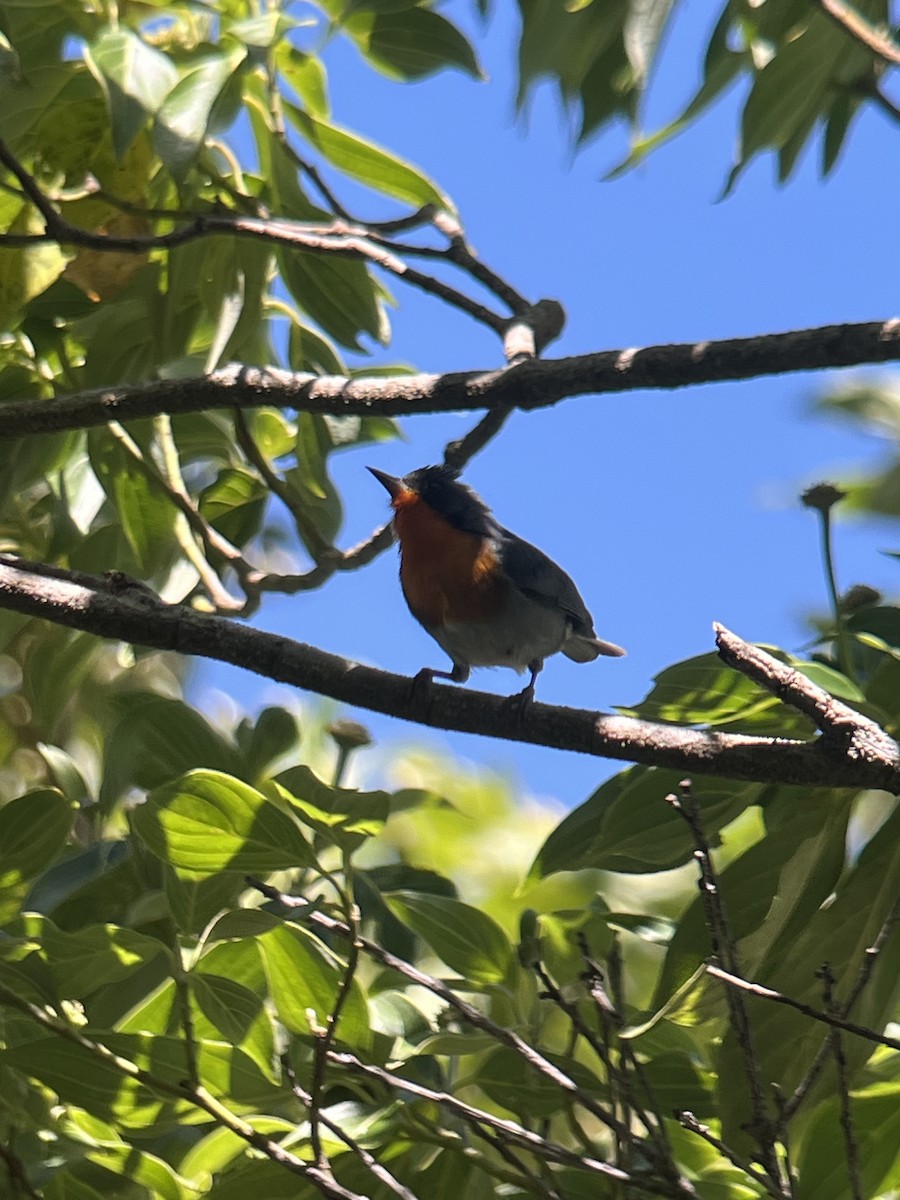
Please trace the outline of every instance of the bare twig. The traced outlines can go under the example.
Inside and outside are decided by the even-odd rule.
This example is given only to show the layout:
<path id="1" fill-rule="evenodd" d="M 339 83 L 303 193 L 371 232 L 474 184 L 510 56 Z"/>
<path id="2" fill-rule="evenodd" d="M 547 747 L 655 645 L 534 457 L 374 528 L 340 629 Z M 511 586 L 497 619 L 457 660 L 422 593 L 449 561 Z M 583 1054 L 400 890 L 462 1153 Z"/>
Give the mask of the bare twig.
<path id="1" fill-rule="evenodd" d="M 446 1092 L 436 1090 L 411 1081 L 375 1065 L 365 1063 L 350 1053 L 331 1052 L 329 1060 L 363 1076 L 376 1080 L 401 1093 L 406 1093 L 440 1105 L 465 1122 L 483 1125 L 498 1132 L 506 1141 L 547 1160 L 574 1167 L 643 1189 L 654 1194 L 667 1196 L 691 1194 L 687 1189 L 677 1191 L 660 1180 L 628 1173 L 552 1142 L 510 1120 L 497 1117 L 462 1101 Z"/>
<path id="2" fill-rule="evenodd" d="M 577 1005 L 567 1000 L 540 961 L 532 966 L 544 987 L 545 994 L 567 1017 L 574 1031 L 592 1048 L 607 1072 L 611 1087 L 615 1085 L 644 1127 L 649 1138 L 643 1142 L 643 1151 L 652 1156 L 657 1170 L 673 1180 L 678 1180 L 678 1174 L 671 1156 L 670 1148 L 655 1121 L 651 1120 L 634 1092 L 627 1070 L 621 1069 L 615 1064 L 606 1044 L 594 1034 L 582 1018 Z M 628 1129 L 628 1123 L 616 1121 L 614 1130 L 618 1136 L 622 1129 Z M 607 1017 L 605 1023 L 608 1028 L 610 1023 Z M 623 1140 L 630 1142 L 634 1139 L 630 1137 Z"/>
<path id="3" fill-rule="evenodd" d="M 850 1089 L 847 1062 L 840 1030 L 833 1029 L 829 1038 L 836 1069 L 840 1110 L 840 1122 L 844 1140 L 847 1173 L 853 1200 L 862 1200 L 863 1196 L 859 1168 L 859 1152 L 853 1122 L 850 1101 Z M 839 1006 L 835 1004 L 834 993 L 835 978 L 829 963 L 824 963 L 820 973 L 823 985 L 823 1001 L 826 1011 L 833 1015 L 839 1015 Z"/>
<path id="4" fill-rule="evenodd" d="M 853 39 L 886 62 L 895 65 L 900 65 L 900 46 L 893 39 L 885 28 L 874 25 L 844 0 L 815 0 L 821 10 L 842 28 Z"/>
<path id="5" fill-rule="evenodd" d="M 258 575 L 237 549 L 205 521 L 184 487 L 163 476 L 152 463 L 146 459 L 140 447 L 118 421 L 110 421 L 108 427 L 110 434 L 128 456 L 137 470 L 146 478 L 149 483 L 168 499 L 186 521 L 190 529 L 201 541 L 208 553 L 213 552 L 233 566 L 240 579 L 249 581 Z M 209 563 L 190 542 L 191 533 L 185 530 L 185 538 L 181 540 L 182 548 L 197 571 L 217 611 L 224 613 L 243 612 L 245 604 L 231 596 Z"/>
<path id="6" fill-rule="evenodd" d="M 15 1152 L 10 1139 L 9 1144 L 5 1145 L 0 1141 L 0 1160 L 5 1164 L 9 1188 L 9 1194 L 14 1200 L 19 1196 L 26 1196 L 33 1200 L 42 1200 L 41 1195 L 31 1183 L 24 1163 Z"/>
<path id="7" fill-rule="evenodd" d="M 333 1007 L 327 1015 L 325 1025 L 316 1035 L 313 1056 L 313 1063 L 309 1110 L 310 1116 L 310 1140 L 315 1162 L 321 1168 L 328 1164 L 323 1151 L 319 1127 L 320 1123 L 326 1066 L 329 1054 L 333 1048 L 341 1015 L 348 999 L 355 978 L 359 960 L 359 913 L 355 905 L 345 899 L 345 922 L 349 932 L 347 960 L 340 982 Z"/>
<path id="8" fill-rule="evenodd" d="M 689 1111 L 676 1112 L 676 1118 L 683 1127 L 704 1140 L 724 1157 L 761 1187 L 776 1200 L 782 1200 L 783 1194 L 780 1188 L 771 1179 L 768 1174 L 759 1170 L 748 1160 L 736 1152 L 719 1138 L 714 1135 L 708 1126 L 704 1125 Z"/>
<path id="9" fill-rule="evenodd" d="M 243 411 L 237 407 L 234 412 L 236 440 L 248 460 L 264 481 L 269 491 L 279 499 L 288 511 L 302 540 L 316 561 L 339 553 L 324 539 L 282 479 L 272 468 L 260 450 L 248 427 Z"/>
<path id="10" fill-rule="evenodd" d="M 352 1151 L 366 1167 L 372 1175 L 403 1200 L 419 1200 L 412 1190 L 402 1183 L 367 1150 L 324 1112 L 320 1111 L 318 1117 L 320 1124 L 326 1128 Z M 307 1109 L 312 1107 L 312 1095 L 301 1086 L 286 1055 L 285 1055 L 282 1059 L 282 1068 L 294 1094 Z"/>
<path id="11" fill-rule="evenodd" d="M 505 1142 L 503 1135 L 494 1133 L 487 1127 L 470 1122 L 466 1126 L 467 1133 L 479 1138 L 496 1150 L 497 1154 L 510 1164 L 511 1169 L 502 1167 L 483 1152 L 470 1145 L 460 1132 L 443 1126 L 434 1121 L 430 1113 L 427 1117 L 407 1107 L 404 1111 L 405 1118 L 414 1126 L 417 1141 L 433 1144 L 460 1156 L 464 1161 L 478 1166 L 483 1172 L 499 1182 L 512 1185 L 517 1191 L 523 1189 L 546 1200 L 564 1200 L 553 1189 L 549 1189 L 542 1178 L 518 1163 L 518 1158 Z M 513 1167 L 513 1160 L 518 1164 Z"/>
<path id="12" fill-rule="evenodd" d="M 191 1087 L 196 1089 L 201 1086 L 194 1021 L 191 1006 L 191 983 L 189 973 L 185 968 L 183 952 L 176 938 L 176 943 L 173 950 L 175 965 L 173 973 L 184 1039 L 187 1077 Z"/>
<path id="13" fill-rule="evenodd" d="M 117 385 L 48 399 L 11 401 L 0 407 L 0 439 L 101 425 L 112 419 L 127 421 L 166 412 L 177 414 L 221 408 L 275 406 L 336 415 L 423 415 L 428 413 L 488 409 L 500 406 L 529 411 L 553 405 L 565 398 L 649 389 L 673 389 L 705 383 L 900 359 L 900 318 L 885 321 L 831 326 L 752 337 L 633 349 L 604 351 L 572 358 L 527 360 L 504 370 L 480 370 L 439 375 L 357 378 L 322 376 L 267 367 L 226 366 L 207 376 Z"/>
<path id="14" fill-rule="evenodd" d="M 0 139 L 0 162 L 15 176 L 26 195 L 39 211 L 45 222 L 45 232 L 36 234 L 0 234 L 0 246 L 22 248 L 51 241 L 85 247 L 96 251 L 143 254 L 152 249 L 170 249 L 216 234 L 227 234 L 295 247 L 313 253 L 329 253 L 370 263 L 459 309 L 502 336 L 507 320 L 436 277 L 424 273 L 404 262 L 384 243 L 370 240 L 366 228 L 351 225 L 340 217 L 329 223 L 306 223 L 233 213 L 211 212 L 199 215 L 168 233 L 120 236 L 86 230 L 73 225 L 61 216 L 30 174 Z"/>
<path id="15" fill-rule="evenodd" d="M 630 1138 L 632 1133 L 610 1116 L 592 1093 L 580 1087 L 562 1070 L 522 1038 L 517 1032 L 496 1023 L 437 978 L 421 971 L 368 939 L 357 935 L 355 940 L 360 950 L 370 957 L 434 994 L 457 1012 L 472 1026 L 490 1034 L 499 1043 L 508 1047 L 540 1075 L 559 1087 L 560 1091 L 575 1100 L 605 1125 L 616 1130 L 625 1138 Z M 346 923 L 314 909 L 304 915 L 308 921 L 346 938 L 354 937 L 353 932 Z M 254 877 L 247 877 L 247 882 L 266 896 L 292 908 L 308 909 L 308 902 L 302 898 L 287 896 Z"/>
<path id="16" fill-rule="evenodd" d="M 96 579 L 91 587 L 68 582 L 56 569 L 46 574 L 20 568 L 14 557 L 0 555 L 0 606 L 101 636 L 223 661 L 334 699 L 427 725 L 694 772 L 758 781 L 868 787 L 900 792 L 900 751 L 892 742 L 864 757 L 847 755 L 822 739 L 813 743 L 679 728 L 666 724 L 535 703 L 524 713 L 512 712 L 505 698 L 459 687 L 435 687 L 427 709 L 416 702 L 411 680 L 344 659 L 287 638 L 162 602 L 149 591 L 115 594 L 106 580 Z"/>
<path id="17" fill-rule="evenodd" d="M 51 1033 L 79 1046 L 96 1059 L 124 1076 L 140 1082 L 156 1094 L 190 1103 L 206 1112 L 220 1124 L 273 1161 L 307 1180 L 328 1200 L 366 1200 L 337 1183 L 328 1173 L 299 1158 L 251 1126 L 203 1088 L 186 1081 L 174 1084 L 140 1067 L 43 1008 L 25 999 L 0 983 L 0 1003 L 17 1010 Z"/>
<path id="18" fill-rule="evenodd" d="M 621 953 L 618 939 L 614 940 L 607 962 L 612 997 L 607 994 L 600 965 L 592 957 L 586 936 L 579 930 L 578 941 L 586 969 L 583 976 L 602 1027 L 610 1034 L 617 1037 L 619 1053 L 624 1065 L 621 1072 L 627 1081 L 627 1094 L 630 1102 L 657 1143 L 664 1160 L 674 1165 L 674 1158 L 663 1118 L 642 1064 L 631 1041 L 618 1038 L 618 1033 L 624 1023 L 622 1013 L 624 1006 Z M 633 1073 L 649 1104 L 649 1110 L 631 1085 L 629 1072 Z M 649 1112 L 653 1113 L 655 1122 L 649 1123 Z"/>
<path id="19" fill-rule="evenodd" d="M 690 781 L 686 780 L 680 784 L 680 795 L 668 795 L 666 800 L 684 819 L 691 831 L 699 874 L 698 884 L 713 956 L 732 975 L 740 974 L 737 952 L 697 805 L 693 796 Z M 761 1066 L 756 1051 L 748 1013 L 740 993 L 726 988 L 725 993 L 729 1011 L 730 1024 L 738 1046 L 749 1094 L 752 1117 L 748 1127 L 758 1146 L 759 1158 L 770 1181 L 779 1196 L 786 1194 L 775 1147 L 776 1124 L 767 1106 Z"/>
<path id="20" fill-rule="evenodd" d="M 889 913 L 871 946 L 866 949 L 853 987 L 836 1015 L 846 1020 L 869 981 L 876 962 L 894 928 L 900 919 L 900 900 L 898 900 Z M 790 1098 L 785 1102 L 783 1112 L 785 1122 L 789 1120 L 808 1096 L 830 1055 L 830 1041 L 826 1035 L 810 1067 Z"/>
<path id="21" fill-rule="evenodd" d="M 858 1036 L 876 1044 L 900 1050 L 900 1040 L 848 1020 L 822 1011 L 766 986 L 733 975 L 710 962 L 706 967 L 707 973 L 728 985 L 729 989 L 741 990 L 754 996 L 790 1007 L 810 1018 L 830 1026 Z"/>

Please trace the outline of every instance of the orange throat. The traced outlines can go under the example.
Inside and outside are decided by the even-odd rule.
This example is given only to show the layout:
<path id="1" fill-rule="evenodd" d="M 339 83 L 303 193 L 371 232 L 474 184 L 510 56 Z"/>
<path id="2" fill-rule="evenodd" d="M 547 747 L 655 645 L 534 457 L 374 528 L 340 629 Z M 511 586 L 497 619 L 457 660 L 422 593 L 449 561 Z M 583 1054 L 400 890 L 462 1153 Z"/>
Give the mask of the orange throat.
<path id="1" fill-rule="evenodd" d="M 497 571 L 498 561 L 495 548 L 491 542 L 477 534 L 459 530 L 412 492 L 402 492 L 394 499 L 395 525 L 400 545 L 401 559 L 400 578 L 406 600 L 413 615 L 426 626 L 442 626 L 448 622 L 490 620 L 503 604 L 505 589 Z"/>

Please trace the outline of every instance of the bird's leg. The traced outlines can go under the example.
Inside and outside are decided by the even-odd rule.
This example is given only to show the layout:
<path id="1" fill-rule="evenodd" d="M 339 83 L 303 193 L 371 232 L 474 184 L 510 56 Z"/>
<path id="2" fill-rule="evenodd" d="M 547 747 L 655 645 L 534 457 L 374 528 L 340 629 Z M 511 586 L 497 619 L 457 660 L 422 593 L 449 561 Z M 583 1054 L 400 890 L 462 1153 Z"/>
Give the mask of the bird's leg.
<path id="1" fill-rule="evenodd" d="M 452 671 L 444 671 L 427 667 L 420 670 L 413 679 L 411 693 L 411 700 L 415 703 L 424 702 L 430 692 L 432 682 L 435 678 L 446 679 L 456 683 L 464 683 L 469 679 L 470 669 L 466 664 L 454 663 Z"/>
<path id="2" fill-rule="evenodd" d="M 528 665 L 531 675 L 530 681 L 522 691 L 510 697 L 510 702 L 515 704 L 517 714 L 521 720 L 534 700 L 536 678 L 543 667 L 543 660 L 535 658 Z"/>

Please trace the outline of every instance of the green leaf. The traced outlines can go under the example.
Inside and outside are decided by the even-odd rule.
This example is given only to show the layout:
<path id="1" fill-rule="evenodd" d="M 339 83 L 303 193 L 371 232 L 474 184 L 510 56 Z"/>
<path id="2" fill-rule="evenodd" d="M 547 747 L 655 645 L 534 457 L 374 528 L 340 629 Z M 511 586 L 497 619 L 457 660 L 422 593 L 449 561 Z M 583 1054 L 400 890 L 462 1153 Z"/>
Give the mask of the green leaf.
<path id="1" fill-rule="evenodd" d="M 281 74 L 303 103 L 308 112 L 317 117 L 328 117 L 330 109 L 327 90 L 327 77 L 324 65 L 318 57 L 304 53 L 283 40 L 276 49 L 276 63 Z"/>
<path id="2" fill-rule="evenodd" d="M 65 846 L 77 807 L 74 802 L 54 789 L 44 789 L 27 793 L 0 808 L 0 888 L 6 888 L 31 878 L 53 861 Z"/>
<path id="3" fill-rule="evenodd" d="M 53 242 L 26 248 L 0 248 L 0 324 L 6 327 L 18 320 L 21 311 L 29 301 L 45 292 L 60 276 L 67 266 L 68 256 Z M 11 224 L 8 231 L 14 235 L 42 232 L 42 222 L 23 206 L 20 214 Z"/>
<path id="4" fill-rule="evenodd" d="M 844 874 L 828 903 L 818 908 L 784 945 L 780 939 L 760 964 L 754 976 L 764 984 L 815 1008 L 822 1006 L 822 984 L 817 975 L 824 959 L 829 960 L 836 976 L 835 1000 L 839 1005 L 851 990 L 865 956 L 897 899 L 897 879 L 900 872 L 900 809 L 896 807 L 859 856 L 856 866 Z M 773 1081 L 788 1095 L 794 1091 L 825 1036 L 820 1025 L 790 1008 L 750 997 L 748 1001 L 756 1051 L 765 1079 Z M 896 926 L 873 966 L 868 982 L 854 1007 L 852 1017 L 858 1023 L 879 1032 L 895 1014 L 900 992 L 900 930 Z M 716 1065 L 719 1077 L 718 1106 L 723 1123 L 723 1138 L 742 1152 L 751 1145 L 742 1127 L 748 1118 L 748 1097 L 740 1066 L 740 1053 L 731 1031 L 723 1041 Z M 872 1043 L 849 1035 L 844 1040 L 844 1053 L 851 1086 L 857 1069 L 872 1055 Z M 831 1093 L 832 1081 L 823 1075 L 811 1091 L 811 1101 Z"/>
<path id="5" fill-rule="evenodd" d="M 303 928 L 292 924 L 282 923 L 257 937 L 269 985 L 270 993 L 280 1020 L 291 1032 L 308 1036 L 326 1028 L 345 975 L 345 966 L 320 940 Z M 354 977 L 341 1013 L 336 1035 L 339 1041 L 357 1048 L 366 1048 L 371 1041 L 367 1004 L 358 980 Z"/>
<path id="6" fill-rule="evenodd" d="M 375 836 L 381 831 L 390 812 L 390 795 L 384 791 L 366 792 L 335 787 L 324 783 L 307 767 L 298 765 L 279 775 L 276 782 L 280 785 L 280 792 L 305 823 L 345 850 L 355 849 L 367 838 Z"/>
<path id="7" fill-rule="evenodd" d="M 380 343 L 386 341 L 386 327 L 375 284 L 363 263 L 341 258 L 329 253 L 302 252 L 292 247 L 279 246 L 276 250 L 276 257 L 284 282 L 297 305 L 342 345 L 362 353 L 364 349 L 357 337 L 364 332 Z"/>
<path id="8" fill-rule="evenodd" d="M 149 115 L 154 115 L 178 80 L 177 70 L 168 57 L 145 43 L 139 36 L 122 25 L 114 29 L 106 28 L 86 49 L 85 60 L 106 91 L 111 118 L 114 149 L 119 159 L 123 157 L 138 132 L 145 124 Z"/>
<path id="9" fill-rule="evenodd" d="M 843 867 L 845 839 L 850 807 L 847 799 L 816 789 L 782 789 L 763 809 L 769 833 L 718 873 L 719 890 L 733 936 L 737 941 L 743 970 L 752 974 L 777 943 L 789 954 L 792 941 L 831 894 Z M 682 915 L 672 938 L 652 1003 L 657 1010 L 668 1000 L 712 951 L 702 896 L 697 896 Z"/>
<path id="10" fill-rule="evenodd" d="M 296 822 L 281 808 L 250 786 L 234 778 L 215 771 L 194 770 L 175 781 L 156 789 L 133 814 L 134 828 L 152 852 L 175 867 L 199 873 L 213 873 L 224 870 L 259 873 L 312 864 L 310 848 Z"/>
<path id="11" fill-rule="evenodd" d="M 755 724 L 762 716 L 771 721 L 773 709 L 783 709 L 776 698 L 743 675 L 725 664 L 716 653 L 708 653 L 677 663 L 664 669 L 653 678 L 654 686 L 645 698 L 635 706 L 616 709 L 624 715 L 685 725 L 722 726 L 732 724 L 759 727 Z"/>
<path id="12" fill-rule="evenodd" d="M 273 1024 L 262 997 L 235 980 L 210 973 L 193 972 L 190 977 L 190 992 L 193 1003 L 198 1011 L 195 1020 L 196 1037 L 214 1039 L 219 1038 L 243 1050 L 275 1084 L 279 1080 Z"/>
<path id="13" fill-rule="evenodd" d="M 856 684 L 839 671 L 820 663 L 814 662 L 798 662 L 794 664 L 797 670 L 813 682 L 836 697 L 855 703 L 865 703 L 866 697 Z"/>
<path id="14" fill-rule="evenodd" d="M 85 1158 L 111 1174 L 110 1184 L 114 1186 L 114 1179 L 129 1179 L 164 1200 L 185 1200 L 191 1191 L 186 1180 L 182 1178 L 162 1159 L 122 1139 L 113 1125 L 106 1123 L 71 1105 L 66 1111 L 60 1123 L 62 1132 L 74 1142 L 84 1148 Z"/>
<path id="15" fill-rule="evenodd" d="M 160 487 L 153 484 L 118 440 L 103 429 L 90 432 L 88 441 L 91 464 L 100 483 L 114 505 L 120 524 L 143 577 L 152 577 L 171 552 L 177 510 Z"/>
<path id="16" fill-rule="evenodd" d="M 153 140 L 156 151 L 177 182 L 183 180 L 205 138 L 213 108 L 223 89 L 246 57 L 246 50 L 242 48 L 211 57 L 189 70 L 168 95 L 158 111 L 153 129 Z"/>
<path id="17" fill-rule="evenodd" d="M 50 920 L 43 918 L 37 926 L 35 916 L 29 914 L 26 927 L 34 932 L 40 931 L 42 953 L 57 981 L 60 993 L 74 999 L 89 996 L 101 986 L 127 979 L 140 964 L 153 961 L 161 955 L 170 958 L 170 952 L 166 945 L 157 939 L 127 928 L 109 924 L 92 926 L 69 933 L 59 930 Z"/>
<path id="18" fill-rule="evenodd" d="M 862 1196 L 869 1197 L 885 1194 L 885 1185 L 892 1176 L 894 1188 L 900 1171 L 900 1088 L 896 1085 L 877 1085 L 852 1095 L 850 1102 Z M 841 1123 L 839 1099 L 833 1097 L 818 1105 L 803 1133 L 795 1163 L 798 1180 L 795 1200 L 842 1200 L 852 1193 L 848 1177 L 846 1141 Z"/>
<path id="19" fill-rule="evenodd" d="M 251 727 L 248 722 L 238 729 L 238 739 L 244 754 L 249 776 L 255 779 L 268 773 L 272 767 L 287 755 L 292 754 L 297 758 L 300 730 L 295 715 L 286 709 L 279 707 L 268 707 L 261 711 Z"/>
<path id="20" fill-rule="evenodd" d="M 298 109 L 295 105 L 285 102 L 285 111 L 300 133 L 331 163 L 345 173 L 367 186 L 415 206 L 432 204 L 445 208 L 452 207 L 451 202 L 430 179 L 403 160 L 359 136 L 329 122 Z"/>
<path id="21" fill-rule="evenodd" d="M 452 898 L 408 891 L 400 891 L 384 895 L 385 902 L 396 917 L 426 942 L 441 960 L 471 983 L 481 986 L 500 984 L 507 980 L 514 969 L 515 959 L 511 942 L 497 923 L 484 912 Z"/>
<path id="22" fill-rule="evenodd" d="M 201 491 L 199 501 L 199 508 L 202 516 L 219 532 L 235 545 L 243 546 L 259 532 L 268 499 L 268 490 L 260 478 L 253 472 L 238 468 L 227 468 L 220 472 L 215 481 Z"/>
<path id="23" fill-rule="evenodd" d="M 159 1092 L 83 1046 L 52 1035 L 35 1039 L 3 1051 L 4 1062 L 53 1089 L 63 1101 L 73 1103 L 104 1119 L 115 1118 L 124 1128 L 141 1130 L 158 1123 L 162 1128 L 174 1121 L 190 1124 L 205 1123 L 210 1118 L 185 1100 L 177 1099 L 168 1089 L 176 1093 L 186 1073 L 185 1046 L 182 1039 L 142 1034 L 102 1033 L 102 1043 L 115 1054 L 149 1072 L 168 1088 Z M 271 1083 L 245 1052 L 219 1042 L 197 1041 L 198 1068 L 205 1087 L 238 1112 L 255 1110 L 260 1104 L 277 1103 L 285 1093 Z"/>
<path id="24" fill-rule="evenodd" d="M 215 915 L 237 902 L 238 897 L 245 887 L 244 875 L 238 872 L 218 872 L 212 875 L 196 875 L 188 871 L 177 871 L 167 865 L 164 870 L 164 891 L 172 917 L 181 933 L 199 935 Z"/>
<path id="25" fill-rule="evenodd" d="M 702 1120 L 716 1115 L 714 1101 L 711 1088 L 706 1086 L 703 1076 L 690 1056 L 683 1052 L 653 1053 L 642 1065 L 642 1076 L 659 1112 L 689 1111 Z"/>
<path id="26" fill-rule="evenodd" d="M 391 77 L 402 80 L 420 79 L 446 68 L 457 68 L 480 80 L 484 77 L 471 44 L 456 27 L 445 18 L 430 9 L 416 7 L 398 11 L 353 16 L 345 23 L 345 29 L 373 65 Z"/>
<path id="27" fill-rule="evenodd" d="M 588 868 L 643 873 L 672 869 L 689 860 L 695 847 L 688 825 L 665 801 L 666 794 L 677 793 L 683 772 L 635 766 L 607 781 L 585 802 L 570 813 L 548 837 L 531 868 L 531 875 L 541 877 L 556 871 Z M 703 776 L 694 781 L 693 793 L 708 837 L 756 801 L 761 786 Z"/>
<path id="28" fill-rule="evenodd" d="M 556 1083 L 530 1066 L 518 1053 L 505 1046 L 500 1046 L 485 1058 L 472 1078 L 458 1083 L 458 1088 L 472 1082 L 505 1110 L 514 1112 L 521 1117 L 538 1119 L 554 1117 L 559 1114 L 564 1095 Z M 583 1065 L 574 1059 L 555 1054 L 544 1054 L 548 1059 L 582 1088 L 601 1101 L 606 1090 L 598 1078 Z"/>
<path id="29" fill-rule="evenodd" d="M 223 31 L 243 45 L 263 49 L 267 49 L 282 38 L 285 33 L 298 25 L 313 23 L 306 21 L 295 21 L 274 8 L 249 18 L 224 24 Z"/>
<path id="30" fill-rule="evenodd" d="M 247 1143 L 225 1127 L 218 1127 L 190 1147 L 180 1164 L 181 1172 L 189 1178 L 199 1180 L 221 1173 L 237 1158 L 244 1155 Z M 267 1172 L 259 1194 L 268 1200 L 283 1196 L 288 1200 L 297 1200 L 297 1179 L 291 1173 L 276 1169 L 271 1178 Z M 277 1141 L 295 1132 L 297 1123 L 278 1117 L 252 1114 L 246 1120 L 254 1130 Z M 246 1200 L 247 1181 L 245 1171 L 229 1172 L 223 1181 L 217 1180 L 214 1191 L 215 1200 L 231 1191 L 234 1198 Z M 289 1187 L 284 1192 L 272 1190 L 284 1176 L 287 1180 Z M 264 1164 L 251 1161 L 250 1169 L 256 1179 L 255 1169 Z"/>
<path id="31" fill-rule="evenodd" d="M 108 808 L 133 786 L 150 789 L 199 766 L 229 774 L 239 773 L 241 763 L 234 746 L 205 720 L 194 708 L 180 700 L 159 696 L 138 695 L 121 699 L 121 718 L 110 734 L 106 757 L 106 770 L 101 789 L 101 803 Z"/>

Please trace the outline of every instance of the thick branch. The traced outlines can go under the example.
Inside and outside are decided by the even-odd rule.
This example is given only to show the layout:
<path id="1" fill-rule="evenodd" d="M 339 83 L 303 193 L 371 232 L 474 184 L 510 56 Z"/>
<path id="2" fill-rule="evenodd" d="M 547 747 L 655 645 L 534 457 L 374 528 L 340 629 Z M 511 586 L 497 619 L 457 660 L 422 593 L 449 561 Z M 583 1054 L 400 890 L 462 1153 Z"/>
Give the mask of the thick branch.
<path id="1" fill-rule="evenodd" d="M 867 744 L 853 757 L 824 737 L 812 742 L 701 731 L 537 703 L 521 715 L 503 698 L 457 687 L 434 686 L 426 706 L 415 697 L 411 680 L 343 659 L 290 639 L 164 603 L 138 587 L 123 586 L 121 576 L 87 586 L 24 569 L 0 560 L 0 605 L 103 637 L 225 661 L 270 678 L 351 704 L 426 725 L 581 752 L 596 756 L 675 768 L 680 771 L 767 782 L 877 788 L 900 793 L 900 749 L 885 736 L 882 745 Z"/>
<path id="2" fill-rule="evenodd" d="M 716 641 L 720 656 L 726 663 L 811 719 L 826 738 L 850 758 L 893 753 L 894 743 L 877 723 L 831 695 L 794 668 L 780 662 L 762 649 L 744 642 L 722 626 L 715 624 Z"/>
<path id="3" fill-rule="evenodd" d="M 0 438 L 95 426 L 116 420 L 124 422 L 165 412 L 177 414 L 211 409 L 271 405 L 337 415 L 408 415 L 505 407 L 527 410 L 546 407 L 573 396 L 624 392 L 640 389 L 673 389 L 705 383 L 817 369 L 900 360 L 900 318 L 883 321 L 831 326 L 752 337 L 600 352 L 562 359 L 527 360 L 505 370 L 365 379 L 295 373 L 273 367 L 262 368 L 231 365 L 204 377 L 153 381 L 138 385 L 121 385 L 47 399 L 13 402 L 0 406 Z"/>

